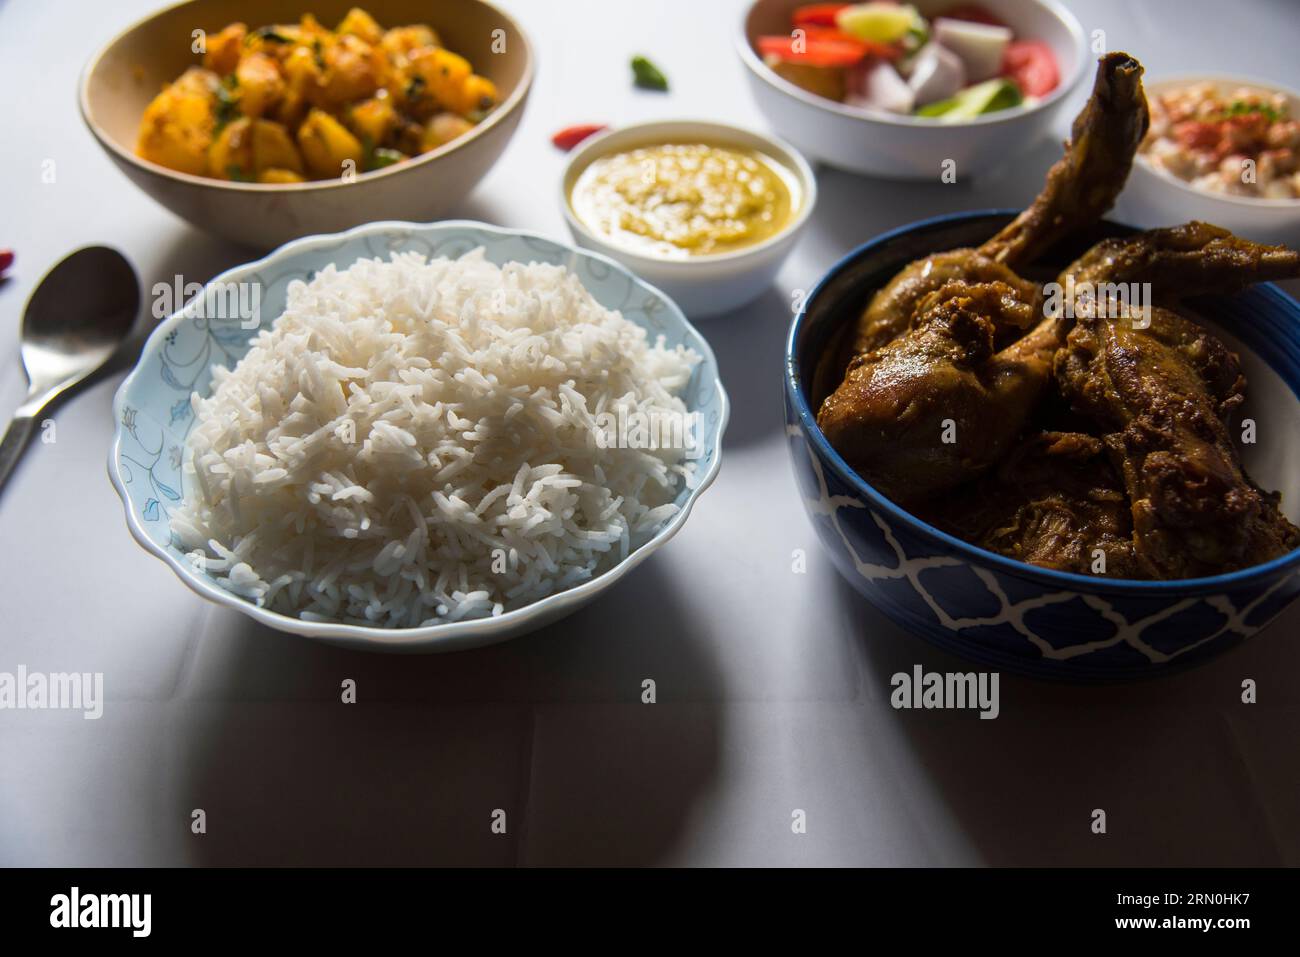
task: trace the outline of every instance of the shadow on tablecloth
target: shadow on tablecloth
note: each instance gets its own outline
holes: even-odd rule
[[[1300,761],[1293,744],[1300,735],[1300,693],[1287,676],[1300,672],[1300,646],[1293,640],[1300,618],[1297,607],[1240,647],[1187,672],[1136,683],[1102,686],[1066,685],[1001,674],[1001,715],[995,720],[979,720],[976,713],[896,710],[889,705],[890,677],[920,664],[928,671],[970,671],[978,668],[901,632],[841,580],[838,598],[864,625],[852,640],[862,651],[864,680],[873,688],[864,716],[878,749],[891,756],[888,772],[904,800],[929,820],[946,820],[948,847],[970,844],[975,858],[991,865],[1023,866],[1092,865],[1179,866],[1279,865],[1300,863]],[[1241,682],[1248,677],[1259,682],[1259,704],[1241,704]],[[1107,812],[1107,834],[1097,836],[1089,828],[1095,808]]]
[[[206,811],[208,832],[186,842],[193,863],[222,865],[564,864],[651,865],[670,857],[695,801],[714,779],[722,730],[719,710],[702,704],[725,694],[714,661],[682,615],[654,557],[594,604],[550,628],[491,648],[445,655],[391,656],[344,651],[271,631],[226,610],[214,611],[182,692],[186,716],[169,745],[179,778],[167,812],[188,820],[193,807]],[[356,681],[357,704],[340,703],[341,681]],[[642,704],[642,681],[655,680],[657,704]],[[492,833],[493,814],[505,813],[506,834]]]

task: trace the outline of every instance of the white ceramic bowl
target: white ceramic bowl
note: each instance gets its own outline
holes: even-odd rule
[[[726,124],[700,120],[669,120],[635,124],[602,134],[580,145],[569,160],[561,180],[561,208],[576,243],[620,261],[647,282],[665,291],[691,318],[702,318],[730,311],[752,300],[768,288],[800,235],[816,202],[817,187],[814,174],[805,159],[790,145],[773,137]],[[659,143],[694,141],[756,149],[788,169],[800,187],[800,205],[785,228],[763,242],[731,252],[680,259],[673,259],[636,252],[610,242],[587,227],[574,213],[569,198],[574,183],[591,162],[611,153]]]
[[[289,283],[306,279],[329,264],[343,269],[358,260],[411,251],[430,257],[457,257],[481,245],[491,262],[533,261],[564,265],[575,272],[597,301],[647,329],[652,338],[662,335],[669,346],[684,344],[703,356],[682,396],[689,410],[702,416],[702,454],[696,461],[699,481],[676,498],[681,509],[649,540],[616,565],[586,582],[498,616],[401,629],[305,620],[271,611],[222,588],[211,575],[198,569],[172,537],[168,518],[186,494],[182,469],[186,438],[193,422],[189,395],[210,393],[212,364],[232,366],[247,352],[258,327],[250,329],[237,318],[208,318],[183,308],[161,322],[149,338],[135,368],[119,388],[114,403],[116,431],[109,455],[108,472],[125,508],[128,527],[139,544],[170,567],[182,582],[202,597],[242,613],[272,628],[355,649],[407,652],[450,651],[496,643],[554,622],[602,594],[676,534],[720,467],[722,437],[728,417],[728,403],[709,344],[668,299],[608,259],[530,233],[471,222],[449,221],[432,224],[385,222],[366,224],[340,234],[306,237],[287,244],[265,258],[227,271],[214,279],[211,285],[251,284],[260,289],[260,320],[269,324],[283,311]]]
[[[1270,200],[1206,192],[1154,166],[1140,152],[1134,163],[1126,189],[1117,205],[1117,215],[1126,221],[1146,227],[1165,226],[1195,219],[1216,224],[1255,241],[1300,246],[1300,200]],[[1287,94],[1291,116],[1300,118],[1300,93],[1276,83],[1248,77],[1215,74],[1211,75],[1183,75],[1145,82],[1148,97],[1197,82],[1212,82],[1222,90],[1244,86]]]
[[[736,45],[757,105],[775,130],[810,156],[847,171],[895,179],[939,179],[945,160],[954,160],[958,178],[983,174],[1053,133],[1057,119],[1074,88],[1091,73],[1096,61],[1089,53],[1084,30],[1078,20],[1056,0],[985,0],[981,5],[1013,28],[1018,38],[1042,40],[1053,49],[1061,73],[1058,87],[1032,106],[994,113],[958,124],[848,106],[804,90],[778,76],[764,64],[753,44],[760,35],[789,34],[792,12],[802,0],[758,0],[747,9],[739,24]],[[954,5],[952,0],[915,0],[914,5],[929,18]]]

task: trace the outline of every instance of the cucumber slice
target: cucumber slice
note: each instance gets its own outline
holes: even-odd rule
[[[917,110],[915,115],[939,118],[946,122],[957,122],[1021,105],[1024,100],[1018,86],[1006,78],[997,78],[969,87],[948,99],[927,105]]]
[[[838,29],[861,39],[885,43],[891,43],[902,38],[912,30],[919,28],[925,30],[925,21],[913,6],[883,2],[870,2],[846,7],[835,16]]]

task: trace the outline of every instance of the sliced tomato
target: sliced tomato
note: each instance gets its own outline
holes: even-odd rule
[[[959,4],[937,15],[942,17],[984,24],[991,26],[1004,27],[1007,25],[990,11],[978,4]]]
[[[764,57],[771,56],[787,62],[826,67],[845,67],[855,65],[868,55],[860,43],[826,39],[816,39],[806,36],[798,39],[784,35],[759,37],[757,43],[758,50]]]
[[[852,44],[859,46],[865,55],[891,60],[901,58],[903,51],[901,46],[863,39],[850,35],[836,28],[812,25],[796,27],[803,31],[807,40],[827,40]]]
[[[1043,97],[1059,85],[1059,71],[1054,53],[1045,42],[1033,40],[1013,41],[1005,49],[1001,73],[1015,81],[1025,96]]]
[[[1212,152],[1218,149],[1223,135],[1223,128],[1220,122],[1193,120],[1187,120],[1174,126],[1173,133],[1180,145],[1189,150]]]
[[[793,13],[793,22],[795,26],[810,26],[808,25],[834,27],[836,23],[836,14],[851,4],[845,3],[816,3],[801,6],[796,8]]]

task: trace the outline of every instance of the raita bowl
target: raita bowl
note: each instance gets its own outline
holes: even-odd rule
[[[580,145],[569,160],[561,180],[561,208],[576,244],[609,255],[670,295],[691,319],[701,319],[738,309],[768,290],[807,225],[817,201],[817,181],[811,167],[794,148],[776,138],[724,123],[696,120],[664,120],[629,125],[600,135]],[[798,188],[798,203],[788,223],[772,236],[759,243],[724,253],[677,259],[651,255],[626,248],[596,232],[575,213],[571,197],[575,182],[586,168],[600,158],[617,152],[669,142],[695,142],[756,150],[784,168]]]

